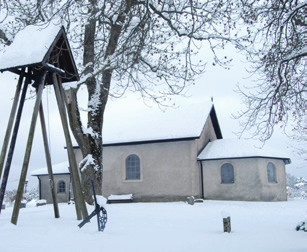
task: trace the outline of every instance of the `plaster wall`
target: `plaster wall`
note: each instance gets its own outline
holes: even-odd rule
[[[246,158],[244,159],[236,159],[212,160],[202,161],[202,163],[204,174],[204,195],[206,199],[227,200],[267,201],[282,201],[287,199],[286,194],[286,178],[284,162],[281,160],[265,158]],[[226,163],[230,163],[234,168],[234,184],[225,184],[221,183],[221,166]],[[269,182],[267,174],[267,163],[272,162],[276,168],[276,182]]]
[[[198,154],[208,142],[209,140],[212,141],[216,140],[217,139],[213,125],[211,118],[212,117],[208,117],[208,118],[205,125],[199,138],[195,140],[197,152],[196,151],[196,155],[199,155]],[[197,158],[197,156],[195,157]]]
[[[110,146],[105,146],[103,150],[104,159],[103,178],[103,194],[106,198],[112,194],[128,194],[133,193],[135,201],[157,201],[186,200],[186,197],[192,196],[200,197],[201,191],[200,169],[196,159],[199,152],[209,140],[215,140],[216,137],[210,116],[207,121],[199,138],[191,140],[156,142],[141,144],[133,144]],[[135,154],[140,158],[141,176],[140,180],[126,180],[126,159],[130,154]],[[75,149],[76,157],[78,164],[82,158],[80,149]]]
[[[68,202],[69,200],[69,193],[70,175],[68,174],[55,174],[53,175],[54,179],[54,185],[56,189],[56,191],[57,199],[58,203],[64,202]],[[40,191],[40,198],[46,200],[48,204],[53,202],[51,192],[49,180],[49,176],[47,175],[40,175],[42,176],[38,176],[40,183],[39,181]],[[61,181],[62,179],[65,183],[66,188],[65,193],[59,193],[57,189],[58,189],[58,182]]]
[[[209,115],[199,138],[195,139],[192,145],[191,154],[191,160],[194,160],[193,169],[190,170],[193,171],[192,178],[192,182],[194,186],[193,189],[191,196],[192,195],[197,197],[200,198],[202,194],[202,187],[201,189],[202,184],[201,180],[200,169],[198,162],[196,162],[198,155],[201,151],[206,145],[209,141],[213,141],[217,139],[216,135],[211,118]]]
[[[184,141],[162,142],[157,142],[142,144],[137,144],[113,146],[105,146],[103,152],[104,156],[103,185],[103,194],[106,198],[111,195],[130,194],[132,193],[135,201],[169,201],[182,200],[191,195],[198,196],[200,195],[199,167],[197,163],[197,152],[195,140],[186,140]],[[140,159],[140,164],[141,176],[139,180],[126,180],[126,158],[132,154],[137,155]],[[75,157],[81,157],[78,153]],[[77,148],[76,152],[81,152]]]
[[[149,201],[172,200],[177,200],[192,195],[195,190],[192,183],[193,170],[197,165],[196,161],[191,159],[191,152],[193,141],[165,142],[161,143],[104,147],[104,153],[103,194],[107,197],[112,194],[133,194],[136,201]],[[126,180],[126,158],[132,154],[136,154],[140,158],[141,180]]]

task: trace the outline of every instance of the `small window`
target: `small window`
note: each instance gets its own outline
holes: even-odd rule
[[[268,162],[267,169],[268,182],[272,183],[276,183],[276,169],[274,164],[270,162],[269,164]]]
[[[225,163],[227,164],[223,164],[221,168],[221,183],[229,184],[234,183],[234,171],[233,166],[229,163]]]
[[[126,179],[129,180],[139,180],[140,178],[140,160],[138,156],[134,154],[130,155],[126,158]]]
[[[66,193],[66,183],[62,180],[58,182],[57,192],[60,193]]]

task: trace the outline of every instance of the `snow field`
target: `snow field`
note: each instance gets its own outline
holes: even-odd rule
[[[153,251],[157,252],[204,251],[211,251],[215,252],[224,251],[283,251],[300,252],[307,251],[307,233],[295,230],[296,224],[305,219],[307,214],[307,200],[297,199],[284,202],[247,202],[225,201],[206,201],[190,205],[184,202],[164,203],[143,203],[115,204],[107,205],[108,221],[104,232],[98,232],[96,216],[81,229],[77,225],[82,221],[76,221],[75,205],[59,204],[61,218],[57,219],[53,218],[53,206],[49,205],[38,207],[27,206],[25,209],[21,209],[17,226],[10,223],[12,207],[2,210],[0,217],[0,252],[29,251],[91,251]],[[223,218],[226,213],[230,214],[232,233],[223,233]],[[94,207],[88,206],[89,214],[93,211]]]

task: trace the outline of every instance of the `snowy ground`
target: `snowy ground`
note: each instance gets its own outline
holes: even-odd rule
[[[295,231],[296,224],[305,219],[307,214],[307,200],[292,199],[286,202],[244,202],[222,201],[207,201],[193,205],[182,202],[168,203],[146,203],[114,204],[108,205],[108,222],[104,232],[98,232],[95,218],[81,229],[77,226],[80,222],[76,220],[75,209],[73,205],[59,204],[61,218],[57,219],[53,218],[53,209],[51,205],[21,209],[17,226],[10,224],[12,206],[2,210],[0,217],[0,252],[27,251],[72,251],[76,252],[103,251],[153,251],[157,252],[202,251],[218,252],[223,251],[245,251],[252,252],[279,251],[300,252],[307,251],[307,233],[302,231]],[[224,233],[222,218],[226,215],[231,215],[232,233]],[[94,209],[89,205],[89,214]]]

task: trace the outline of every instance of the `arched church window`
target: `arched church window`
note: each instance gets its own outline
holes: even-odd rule
[[[140,178],[140,160],[138,156],[134,154],[130,155],[126,158],[126,180],[139,180]]]
[[[267,166],[267,170],[268,182],[272,183],[276,182],[276,169],[274,164],[270,162],[269,162]]]
[[[226,163],[221,166],[221,183],[229,184],[234,183],[234,169],[233,167],[230,163]]]
[[[61,180],[58,182],[57,188],[57,192],[60,193],[66,193],[66,185],[65,181]]]

